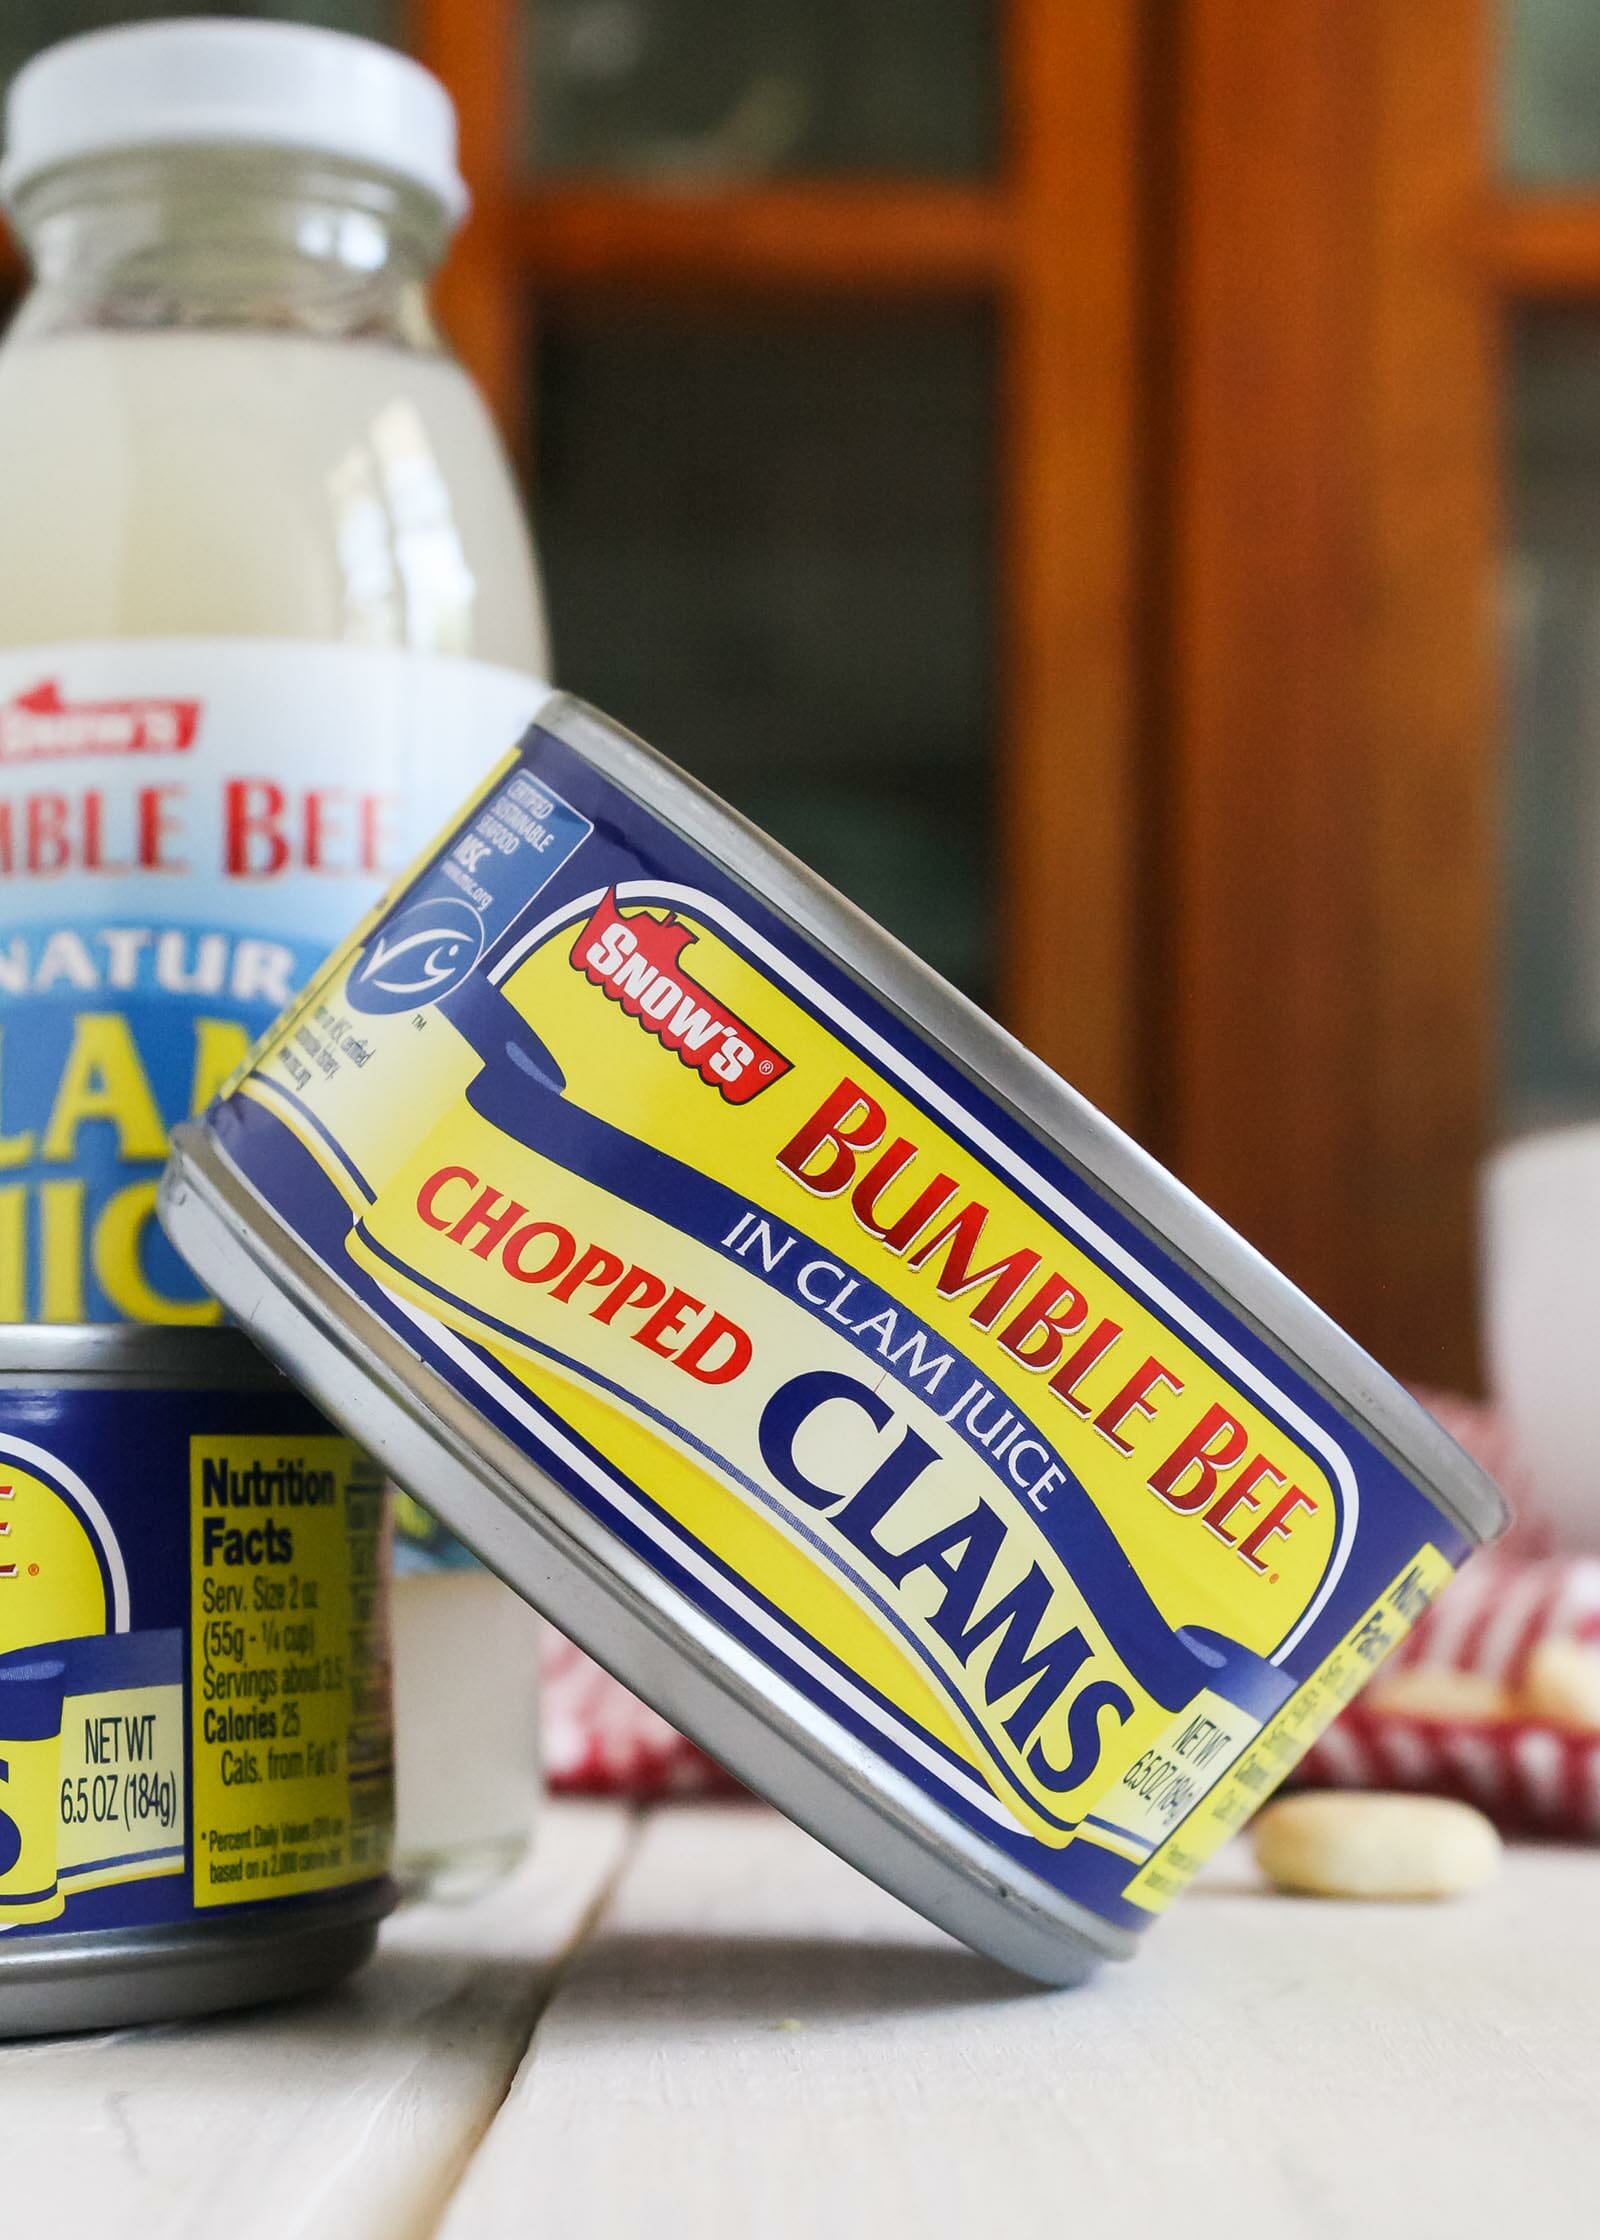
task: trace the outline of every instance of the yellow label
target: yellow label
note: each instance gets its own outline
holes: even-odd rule
[[[373,1465],[346,1439],[328,1437],[197,1437],[191,1441],[193,1881],[196,1906],[240,1904],[367,1879],[387,1866],[390,1782],[381,1569],[382,1485]]]
[[[568,1108],[626,1117],[629,1134],[690,1168],[707,1160],[750,1217],[734,1238],[684,1234],[671,1201],[656,1207],[535,1147],[466,1102],[482,1057],[441,1012],[361,1014],[325,979],[286,1022],[245,1092],[273,1103],[362,1216],[348,1246],[360,1266],[395,1293],[496,1350],[509,1372],[650,1488],[653,1497],[980,1778],[1031,1834],[1054,1846],[1070,1839],[1113,1782],[1183,1727],[1120,1657],[1051,1520],[1076,1478],[1169,1627],[1211,1628],[1254,1657],[1269,1657],[1309,1607],[1336,1549],[1340,1501],[1325,1463],[1139,1295],[914,1103],[885,1071],[842,1053],[832,1032],[703,919],[673,912],[670,931],[730,1013],[756,1018],[775,1054],[770,1084],[734,1103],[576,968],[572,927],[533,947],[501,990],[561,1064]],[[926,1549],[922,1566],[885,1565],[853,1517],[805,1489],[848,1491],[909,1436],[926,1460],[883,1528],[892,1550]],[[788,1443],[789,1484],[774,1483],[773,1379],[801,1366],[837,1382]],[[906,1306],[907,1314],[852,1308],[852,1267]],[[664,934],[667,913],[611,916],[639,938]],[[714,1405],[714,1442],[693,1434]]]
[[[0,1927],[55,1920],[75,1891],[180,1870],[183,1857],[183,1721],[177,1635],[110,1634],[105,1564],[115,1544],[88,1488],[37,1449],[9,1440],[0,1462]],[[126,1685],[103,1677],[119,1660]],[[160,1673],[168,1684],[147,1684]]]
[[[651,819],[536,734],[387,910],[354,937],[265,1044],[215,1123],[219,1146],[254,1190],[470,1404],[484,1407],[555,1486],[806,1699],[1057,1886],[1128,1921],[1121,1881],[1171,1845],[1210,1794],[1242,1779],[1293,1691],[1307,1645],[1334,1637],[1406,1550],[1447,1532],[1421,1494],[1198,1280],[828,959],[672,841],[655,861]],[[1368,1476],[1381,1522],[1365,1527]]]
[[[1129,1855],[1143,1858],[1146,1845],[1163,1842],[1233,1765],[1260,1731],[1260,1723],[1242,1708],[1204,1689],[1149,1741],[1100,1799],[1100,1818],[1132,1847]]]
[[[21,1737],[0,1734],[0,1924],[11,1925],[51,1919],[61,1914],[65,1903],[58,1880],[56,1788],[60,1755],[60,1731]],[[0,1725],[5,1724],[5,1705],[0,1702]]]
[[[94,1541],[79,1509],[39,1472],[29,1469],[12,1454],[0,1458],[0,1657],[38,1643],[103,1633],[108,1621],[105,1587]]]
[[[1449,1581],[1453,1569],[1438,1550],[1429,1544],[1395,1579],[1204,1799],[1126,1888],[1128,1899],[1152,1912],[1163,1910],[1213,1855],[1282,1783]]]
[[[59,1785],[59,1870],[70,1891],[182,1871],[184,1816],[184,1714],[181,1682],[160,1685],[119,1687],[71,1696],[63,1709]]]

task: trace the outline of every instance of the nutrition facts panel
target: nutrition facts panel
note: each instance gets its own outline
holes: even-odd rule
[[[1600,2070],[1600,1924],[1591,1851],[1513,1847],[1500,1881],[1470,1899],[1436,1906],[1349,1905],[1265,1896],[1240,1848],[1224,1850],[1154,1932],[1140,1960],[1074,1992],[1039,1992],[959,1949],[763,1807],[553,1807],[523,1872],[474,1906],[416,1908],[390,1924],[379,1959],[340,1994],[258,2016],[0,2049],[0,2169],[16,2230],[148,2240],[226,2232],[231,2240],[630,2240],[883,2240],[964,2240],[987,2231],[1157,2232],[1170,2223],[1190,2240],[1591,2239],[1600,2162],[1593,2107]]]
[[[217,1906],[333,1887],[385,1871],[391,1779],[381,1605],[383,1485],[373,1466],[346,1438],[196,1437],[191,1443],[193,1868],[195,1905]]]

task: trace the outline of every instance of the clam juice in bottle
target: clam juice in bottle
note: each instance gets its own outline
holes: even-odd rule
[[[426,287],[464,208],[448,97],[414,63],[363,42],[284,25],[191,22],[130,27],[69,43],[37,59],[12,88],[0,186],[35,273],[0,359],[0,1321],[209,1323],[219,1317],[152,1219],[169,1127],[207,1102],[291,994],[517,736],[543,697],[548,647],[535,563],[514,483],[483,402],[434,329]],[[400,1598],[400,1851],[453,1882],[514,1855],[527,1828],[534,1788],[531,1620],[507,1589],[417,1529]],[[498,1643],[495,1687],[478,1690],[471,1732],[442,1733],[432,1697],[488,1633]]]

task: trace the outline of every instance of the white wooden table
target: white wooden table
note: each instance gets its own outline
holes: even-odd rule
[[[265,2015],[0,2048],[0,2234],[36,2240],[544,2240],[721,2240],[721,2235],[934,2240],[991,2233],[1343,2240],[1405,2232],[1426,2240],[1591,2240],[1600,2229],[1600,1854],[1523,1848],[1488,1893],[1439,1908],[1355,1907],[1263,1896],[1242,1856],[1228,1854],[1171,1916],[1140,1961],[1074,1993],[1037,1993],[966,1954],[761,1807],[672,1807],[643,1813],[569,1805],[553,1809],[524,1874],[472,1908],[419,1908],[391,1925],[380,1960],[342,1994]]]

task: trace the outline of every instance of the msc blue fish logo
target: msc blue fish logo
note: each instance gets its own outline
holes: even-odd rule
[[[485,929],[476,911],[463,900],[447,896],[419,903],[380,923],[366,944],[348,983],[348,999],[359,1012],[391,1013],[430,1005],[460,985],[475,968],[484,947]]]

